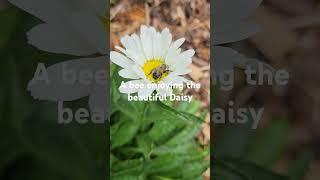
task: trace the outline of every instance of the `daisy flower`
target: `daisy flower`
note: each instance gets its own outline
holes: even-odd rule
[[[107,2],[100,0],[80,0],[76,1],[66,0],[9,0],[9,2],[27,12],[42,20],[42,24],[37,25],[27,32],[28,43],[41,50],[54,53],[71,55],[79,57],[74,59],[62,62],[49,66],[46,69],[50,83],[48,84],[43,81],[30,81],[27,88],[35,99],[55,101],[71,101],[79,99],[83,97],[89,96],[89,105],[91,110],[104,111],[107,115],[108,103],[108,82],[106,78],[103,84],[91,79],[89,83],[81,83],[78,79],[73,83],[68,83],[64,81],[62,75],[65,68],[75,73],[77,78],[80,72],[90,72],[94,74],[104,71],[107,74],[109,54],[108,45],[108,34],[106,26]]]
[[[119,72],[120,76],[129,80],[119,87],[120,92],[128,94],[137,93],[139,97],[146,97],[151,95],[155,90],[159,96],[170,96],[172,93],[172,86],[189,81],[182,76],[192,72],[188,67],[192,62],[192,58],[195,53],[194,49],[190,49],[182,52],[180,46],[184,43],[185,39],[181,38],[173,42],[171,32],[166,28],[159,32],[157,32],[154,27],[149,27],[142,25],[140,29],[140,37],[136,34],[128,35],[121,38],[122,47],[116,47],[121,53],[114,51],[109,52],[111,61],[122,68]]]
[[[212,75],[214,77],[218,76],[223,73],[227,71],[232,71],[234,67],[244,68],[249,63],[257,66],[257,63],[262,63],[255,59],[246,57],[240,54],[236,51],[230,48],[222,46],[223,44],[235,42],[240,41],[246,39],[255,34],[260,30],[259,26],[251,20],[249,18],[254,12],[257,8],[262,2],[262,0],[244,0],[240,1],[228,0],[213,0],[213,54],[213,64],[210,66],[213,68]],[[269,68],[271,67],[265,64],[263,65]]]
[[[65,0],[8,0],[9,2],[35,16],[44,22],[34,27],[29,31],[27,33],[28,42],[39,49],[53,53],[73,55],[76,56],[86,56],[98,53],[104,55],[108,53],[107,42],[106,40],[108,36],[104,26],[104,17],[106,17],[107,11],[107,4],[105,1],[97,0],[77,0],[79,1]]]

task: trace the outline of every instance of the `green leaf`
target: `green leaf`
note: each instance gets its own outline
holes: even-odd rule
[[[148,133],[151,139],[155,142],[159,144],[160,144],[165,141],[172,136],[175,132],[175,130],[177,130],[180,123],[176,121],[172,121],[164,118],[166,118],[167,117],[162,117],[165,119],[157,121],[156,121],[154,125],[150,131]]]
[[[221,129],[219,133],[216,138],[213,139],[214,147],[216,153],[215,156],[218,157],[231,157],[238,158],[243,157],[243,156],[246,152],[248,143],[250,142],[251,137],[255,134],[255,130],[251,129],[252,118],[249,118],[249,120],[246,124],[238,125],[224,125]]]
[[[155,155],[162,155],[171,153],[174,154],[187,154],[197,149],[199,147],[193,142],[195,141],[191,141],[191,142],[183,144],[179,144],[174,146],[166,145],[162,145],[152,150],[152,154]]]
[[[151,139],[148,134],[143,134],[139,135],[136,139],[138,147],[138,148],[143,153],[145,158],[150,158],[150,154],[152,150],[153,144],[152,140]]]
[[[98,124],[93,124],[89,123],[84,126],[82,125],[78,125],[75,129],[74,127],[75,134],[80,141],[87,150],[90,155],[91,158],[99,168],[102,172],[106,172],[107,161],[108,155],[106,152],[108,147],[109,141],[107,129],[109,128],[108,124],[104,125]]]
[[[213,178],[217,179],[218,180],[289,180],[289,178],[285,176],[277,174],[273,172],[262,167],[256,165],[252,163],[246,162],[242,160],[238,159],[228,158],[224,158],[226,159],[219,160],[215,159],[213,164],[215,171],[213,172],[214,176]]]
[[[140,122],[138,121],[133,120],[126,116],[121,116],[124,122],[122,123],[111,140],[111,149],[114,149],[124,145],[128,143],[134,138],[138,131],[140,127]]]
[[[305,176],[310,167],[311,163],[314,158],[314,157],[313,153],[309,151],[305,151],[299,155],[297,160],[289,167],[289,169],[288,173],[290,177],[290,180],[300,180],[304,179]]]
[[[166,141],[166,145],[173,145],[182,144],[191,140],[192,140],[199,131],[200,129],[200,125],[196,123],[195,124],[187,126],[180,131],[181,132],[176,133],[176,135],[167,142]]]
[[[169,154],[162,156],[158,156],[157,158],[150,160],[147,161],[145,167],[145,171],[147,175],[157,174],[158,175],[164,175],[168,172],[172,172],[170,171],[177,168],[180,166],[182,166],[185,161],[185,157],[171,154]]]
[[[116,156],[111,153],[110,154],[110,166],[112,169],[112,165],[120,160],[116,157]]]
[[[1,141],[0,148],[0,152],[5,155],[0,161],[0,168],[3,168],[12,161],[14,161],[22,155],[27,151],[21,139],[21,124],[30,114],[30,109],[27,102],[25,97],[22,92],[20,86],[21,80],[18,75],[18,67],[15,63],[13,57],[4,57],[3,60],[5,61],[0,61],[2,67],[7,67],[0,72],[1,81],[7,85],[1,88],[0,103],[1,107],[0,114],[1,118],[0,123],[0,133],[1,137],[5,137]],[[6,78],[10,76],[10,79]]]
[[[151,104],[148,112],[145,118],[152,118],[155,123],[153,127],[149,133],[150,136],[156,143],[161,144],[167,140],[169,144],[176,144],[177,142],[182,143],[187,141],[193,138],[200,128],[200,124],[201,120],[198,118],[190,114],[182,113],[178,112],[167,106],[159,102]]]
[[[0,21],[2,24],[2,28],[0,28],[0,48],[4,47],[7,44],[11,37],[13,32],[14,32],[16,27],[18,24],[20,20],[20,14],[17,8],[14,8],[12,7],[0,12]]]
[[[182,111],[186,112],[188,108],[189,105],[191,105],[187,102],[183,101],[184,102],[180,102],[178,108],[177,106],[177,111],[184,112]]]
[[[191,162],[187,164],[180,168],[183,180],[184,179],[194,179],[200,176],[201,177],[204,172],[208,167],[210,163],[211,162],[207,160],[203,160],[201,161]]]
[[[137,176],[141,175],[144,166],[143,163],[144,160],[141,158],[139,159],[134,159],[130,160],[120,161],[114,164],[113,165],[111,171],[112,169],[112,176],[129,175],[133,176],[131,175]]]
[[[271,167],[276,160],[280,157],[287,147],[288,141],[288,122],[284,120],[276,120],[272,122],[272,123],[269,127],[262,129],[258,130],[253,140],[250,144],[247,150],[246,156],[245,156],[247,160],[251,161],[259,165],[267,167]]]
[[[182,156],[176,155],[183,161],[183,165],[176,168],[172,168],[172,169],[166,171],[164,175],[163,175],[162,171],[161,173],[157,173],[157,175],[161,175],[163,177],[178,179],[195,179],[198,177],[202,177],[202,175],[207,168],[209,167],[210,161],[208,160],[204,160],[204,159],[203,155],[200,159],[198,155],[194,154],[186,154]],[[198,151],[198,153],[204,154],[202,153]],[[198,156],[197,158],[194,157]]]
[[[62,180],[66,180],[66,177],[62,174],[56,171],[49,166],[44,162],[38,159],[30,154],[24,154],[26,155],[22,157],[15,161],[13,161],[11,166],[7,166],[10,168],[10,172],[15,172],[8,175],[7,176],[9,177],[0,177],[4,179],[19,180],[23,179],[24,180],[38,180],[42,179],[51,180],[58,180],[56,179]]]
[[[113,177],[110,179],[115,180],[144,180],[144,178],[142,177],[133,176],[127,175],[119,175],[115,176],[111,176]]]
[[[23,121],[22,128],[23,142],[38,158],[44,161],[57,171],[72,179],[85,180],[89,178],[101,179],[104,175],[104,171],[99,170],[96,160],[95,162],[80,138],[71,130],[72,126],[67,127],[57,123],[56,116],[55,106],[48,106],[41,103],[41,107],[36,108],[41,112],[34,113],[30,119]]]
[[[177,180],[175,179],[166,177],[158,176],[153,176],[149,178],[151,179],[149,180]]]
[[[195,100],[191,102],[187,107],[187,108],[186,112],[190,114],[194,114],[198,112],[201,106],[201,101]]]
[[[111,0],[110,3],[112,5],[116,4],[118,0]]]
[[[146,107],[146,103],[145,102],[133,101],[128,101],[128,96],[129,95],[120,93],[118,89],[120,86],[122,81],[126,81],[116,72],[119,70],[119,67],[115,67],[115,65],[110,66],[115,68],[110,69],[112,70],[111,85],[111,90],[110,94],[112,98],[111,99],[111,112],[113,113],[117,111],[121,111],[124,114],[132,119],[141,119],[143,114]]]
[[[115,137],[117,132],[122,124],[124,123],[126,119],[121,119],[120,117],[121,115],[117,113],[118,114],[114,114],[111,118],[112,120],[116,119],[116,122],[112,124],[112,126],[110,128],[110,138],[111,140]],[[119,117],[120,118],[115,118],[115,116]]]

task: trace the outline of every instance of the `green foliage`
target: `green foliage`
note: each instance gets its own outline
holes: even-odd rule
[[[126,95],[118,93],[118,88],[122,80],[117,73],[117,69],[112,67],[112,81],[111,102],[112,106],[111,127],[111,179],[149,179],[193,179],[202,178],[202,173],[209,167],[209,161],[203,159],[209,155],[209,148],[203,149],[198,145],[194,138],[199,131],[202,120],[190,114],[180,112],[160,102],[128,102]],[[194,106],[186,107],[187,112],[195,112],[199,108],[198,103]]]
[[[303,153],[292,166],[287,175],[283,175],[273,172],[272,168],[281,157],[288,147],[289,122],[285,119],[277,118],[271,121],[269,125],[261,129],[253,130],[251,128],[252,118],[246,124],[226,125],[220,129],[219,134],[213,139],[214,147],[213,171],[214,179],[219,180],[257,180],[255,179],[264,180],[303,180],[305,175],[312,160],[312,153]]]
[[[256,165],[252,163],[247,162],[240,159],[226,158],[222,160],[215,160],[214,163],[214,167],[216,167],[216,170],[214,174],[214,178],[218,180],[257,180],[255,179],[262,180],[289,180],[289,178],[272,172],[272,171]]]
[[[8,8],[10,9],[6,9],[0,12],[0,22],[2,23],[2,27],[0,30],[0,48],[4,47],[8,42],[10,39],[12,34],[15,30],[21,16],[19,12],[16,8]]]
[[[118,0],[111,0],[110,3],[112,5],[116,4]]]
[[[288,142],[288,122],[282,119],[277,119],[272,122],[269,126],[256,132],[254,137],[248,147],[247,146],[246,158],[250,161],[265,167],[272,167],[273,163],[281,157],[282,153],[286,150]]]
[[[1,154],[0,163],[0,179],[13,180],[23,179],[28,180],[49,179],[59,179],[63,180],[74,179],[83,180],[94,179],[98,180],[103,179],[107,176],[106,165],[106,148],[107,128],[103,125],[95,125],[89,124],[85,126],[80,126],[76,124],[70,124],[66,126],[57,123],[56,103],[52,102],[41,102],[33,99],[30,94],[26,89],[28,82],[32,77],[38,62],[43,62],[49,64],[59,61],[69,59],[64,56],[51,54],[39,51],[27,44],[26,35],[26,31],[40,21],[13,7],[0,12],[0,19],[3,28],[0,31],[0,65],[1,69],[0,74],[1,83],[0,108],[0,131],[1,137],[0,150]]]
[[[306,173],[309,169],[311,163],[314,158],[313,155],[313,153],[309,151],[304,151],[306,152],[301,153],[292,165],[290,166],[288,174],[289,174],[290,178],[290,180],[299,180],[303,179]]]

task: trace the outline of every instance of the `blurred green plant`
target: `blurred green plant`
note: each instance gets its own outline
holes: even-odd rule
[[[116,4],[118,0],[110,0],[110,4],[112,5]]]
[[[213,166],[212,168],[214,179],[219,180],[271,180],[303,180],[313,158],[312,153],[308,151],[302,153],[289,169],[287,174],[284,175],[273,172],[273,168],[276,162],[281,159],[282,155],[284,154],[288,147],[289,123],[287,119],[280,118],[276,119],[273,119],[268,126],[253,131],[250,126],[252,119],[245,124],[235,124],[223,125],[215,135],[213,141]],[[212,107],[216,107],[215,101],[211,101]],[[218,91],[219,88],[213,86],[212,90]]]
[[[107,127],[103,125],[88,124],[85,126],[80,126],[74,123],[67,126],[59,125],[57,121],[56,103],[35,101],[26,90],[27,84],[32,77],[38,62],[42,62],[50,64],[70,58],[63,55],[50,54],[45,52],[40,51],[28,45],[26,38],[26,31],[41,21],[13,7],[11,7],[0,12],[0,22],[4,25],[0,32],[0,65],[1,69],[0,74],[1,83],[0,94],[0,131],[1,137],[0,150],[1,154],[0,161],[0,179],[13,180],[23,179],[26,180],[49,179],[59,179],[63,180],[72,179],[82,180],[95,179],[105,179],[108,173],[106,169],[108,163],[106,163],[107,156],[106,152],[107,148]],[[86,104],[81,99],[78,103]]]

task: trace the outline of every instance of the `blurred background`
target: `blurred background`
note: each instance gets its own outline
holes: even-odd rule
[[[238,157],[280,174],[287,175],[292,179],[317,180],[320,176],[320,163],[319,159],[320,141],[320,103],[319,99],[320,41],[320,1],[316,0],[264,0],[262,4],[256,11],[254,17],[257,23],[262,27],[261,31],[250,39],[226,45],[244,54],[248,57],[256,58],[272,66],[276,69],[286,69],[290,75],[289,85],[283,86],[251,86],[245,83],[245,78],[242,70],[236,70],[236,86],[232,91],[228,92],[217,91],[213,93],[216,101],[212,102],[219,107],[226,108],[228,100],[234,100],[239,107],[261,107],[265,108],[258,130],[252,130],[245,126],[235,125],[213,125],[213,132],[214,149],[219,157]]]
[[[26,88],[28,83],[32,78],[39,62],[43,62],[46,67],[55,63],[74,58],[69,56],[53,54],[41,51],[29,45],[26,38],[26,32],[42,21],[21,10],[8,4],[8,1],[0,0],[0,68],[1,90],[0,101],[0,132],[1,136],[0,141],[0,179],[7,180],[14,180],[22,179],[26,180],[49,179],[81,179],[85,180],[92,179],[105,179],[108,173],[107,168],[107,128],[105,124],[96,125],[88,123],[84,127],[76,123],[72,123],[65,125],[58,124],[57,119],[57,103],[53,102],[39,101],[32,98]],[[87,107],[87,98],[83,98],[75,102],[67,103],[72,109],[80,106]]]

